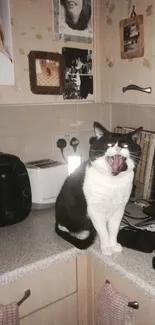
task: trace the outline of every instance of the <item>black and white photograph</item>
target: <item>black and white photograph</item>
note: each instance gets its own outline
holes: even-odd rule
[[[93,101],[93,85],[92,62],[92,50],[87,50],[72,48],[63,48],[62,53],[64,57],[65,67],[65,83],[63,97],[65,99],[78,100],[82,100]]]
[[[93,35],[93,0],[53,0],[53,22],[54,20],[53,27],[53,32],[54,38],[57,38],[59,33],[59,38],[63,40],[90,43],[92,43]]]
[[[128,26],[124,27],[124,51],[127,52],[134,52],[138,50],[138,40],[140,35],[139,31],[139,27],[138,24],[134,23]]]
[[[11,27],[10,6],[10,1],[8,0],[0,0],[0,85],[14,85],[15,83],[14,71],[13,54],[13,47],[12,40]]]

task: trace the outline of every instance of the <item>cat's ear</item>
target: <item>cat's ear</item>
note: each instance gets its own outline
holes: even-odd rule
[[[104,135],[109,134],[109,131],[105,128],[98,122],[94,122],[94,129],[95,135],[97,138],[98,139]]]
[[[135,130],[130,132],[129,135],[134,141],[136,141],[139,135],[139,134],[143,129],[143,127],[140,127],[136,129]]]

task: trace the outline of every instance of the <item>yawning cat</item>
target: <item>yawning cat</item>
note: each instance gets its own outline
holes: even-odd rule
[[[94,129],[96,137],[90,147],[89,160],[80,165],[66,180],[57,198],[55,207],[56,217],[56,224],[55,229],[58,235],[80,249],[87,249],[94,242],[97,232],[99,236],[101,245],[101,251],[105,254],[110,255],[114,252],[121,252],[122,248],[117,241],[117,237],[121,220],[123,216],[125,208],[130,196],[133,184],[134,170],[139,160],[141,152],[140,146],[135,141],[136,135],[143,129],[141,127],[127,134],[117,134],[109,132],[99,122],[94,122]]]

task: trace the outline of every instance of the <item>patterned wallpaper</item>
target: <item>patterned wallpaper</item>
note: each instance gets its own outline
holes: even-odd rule
[[[31,104],[46,103],[46,104],[54,102],[55,103],[59,103],[64,102],[61,96],[43,95],[35,95],[30,91],[29,80],[28,61],[27,54],[32,50],[42,50],[56,52],[61,52],[62,48],[64,45],[62,42],[56,41],[52,41],[52,0],[10,0],[11,6],[11,18],[13,42],[14,61],[15,71],[15,86],[0,86],[0,104]],[[70,42],[65,44],[65,46],[75,47],[78,45]],[[80,44],[80,48],[85,48],[85,44]],[[87,44],[87,48],[91,49],[92,45]]]
[[[146,0],[135,0],[134,2],[130,0],[123,1],[119,0],[108,0],[104,2],[104,22],[103,37],[105,42],[105,46],[103,50],[103,57],[105,58],[103,64],[104,77],[103,82],[103,86],[106,102],[115,103],[138,104],[149,104],[154,105],[155,101],[155,0],[150,1]],[[133,5],[135,5],[135,10],[137,15],[143,15],[144,23],[144,56],[139,58],[121,60],[120,45],[120,37],[119,24],[120,20],[129,18],[132,11]],[[123,87],[130,84],[136,84],[141,87],[152,87],[152,94],[150,95],[135,91],[129,91],[125,93],[121,92]]]

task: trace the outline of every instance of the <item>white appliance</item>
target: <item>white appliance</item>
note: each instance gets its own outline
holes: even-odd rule
[[[31,186],[32,196],[32,209],[43,209],[51,207],[56,201],[56,199],[64,182],[68,175],[68,165],[66,164],[49,159],[43,159],[45,160],[32,161],[25,164],[29,177]]]

